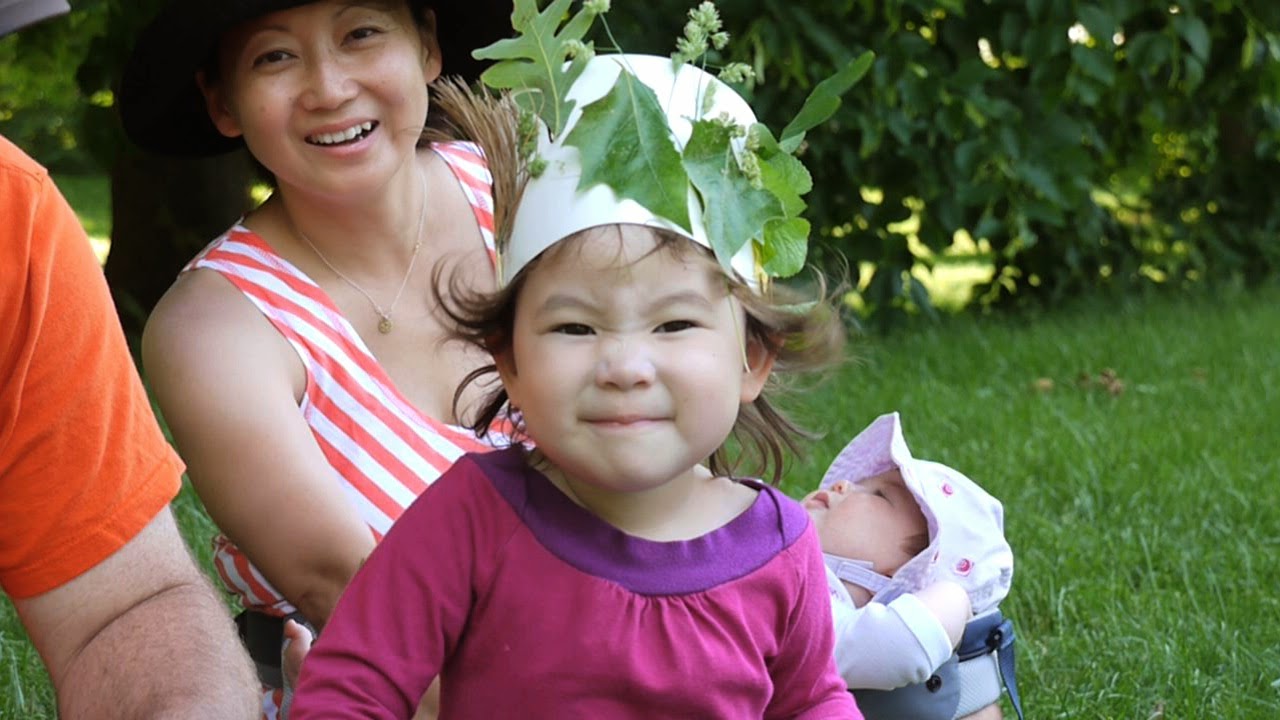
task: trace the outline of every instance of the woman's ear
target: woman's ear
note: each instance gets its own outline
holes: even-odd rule
[[[434,10],[424,6],[421,18],[416,18],[423,49],[423,66],[424,74],[428,83],[432,82],[439,77],[443,69],[442,60],[442,53],[437,33],[438,29]]]
[[[235,116],[228,107],[225,101],[225,95],[220,86],[208,84],[205,72],[201,70],[196,72],[195,81],[205,101],[206,109],[215,128],[223,135],[229,138],[234,138],[242,135],[242,131]]]
[[[745,366],[743,372],[740,395],[740,403],[745,404],[753,402],[759,397],[771,373],[777,357],[777,351],[763,339],[758,337],[748,337],[744,351]]]

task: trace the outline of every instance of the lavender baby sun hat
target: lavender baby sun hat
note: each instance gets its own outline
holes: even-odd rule
[[[995,608],[1009,593],[1013,570],[1013,552],[1004,536],[1002,504],[962,473],[939,463],[915,459],[906,445],[898,412],[881,415],[850,442],[833,461],[819,485],[824,489],[839,481],[859,482],[897,467],[906,486],[919,504],[928,526],[929,545],[899,569],[885,586],[874,594],[873,601],[887,602],[904,593],[914,592],[938,580],[951,580],[961,585],[969,595],[974,616],[981,615]]]

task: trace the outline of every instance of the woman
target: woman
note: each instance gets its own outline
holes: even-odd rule
[[[453,388],[486,358],[442,341],[443,328],[429,298],[436,268],[461,267],[477,288],[493,288],[492,221],[487,169],[472,145],[422,143],[429,102],[427,84],[443,72],[477,74],[468,52],[509,32],[510,0],[457,3],[417,0],[173,0],[143,32],[126,69],[118,102],[128,137],[145,149],[169,154],[208,155],[244,146],[274,178],[275,193],[194,259],[156,307],[143,334],[143,362],[194,486],[224,536],[215,541],[217,572],[247,608],[241,625],[264,680],[277,687],[281,618],[296,612],[322,627],[349,578],[397,516],[456,457],[481,445],[453,414]],[[277,690],[264,697],[264,711],[271,716],[281,699]]]

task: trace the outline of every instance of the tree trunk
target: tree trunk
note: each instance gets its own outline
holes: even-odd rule
[[[188,260],[250,208],[249,190],[253,171],[246,152],[242,151],[210,159],[169,158],[130,151],[119,152],[110,173],[113,217],[112,246],[104,270],[126,333],[132,342],[139,336],[148,314]]]

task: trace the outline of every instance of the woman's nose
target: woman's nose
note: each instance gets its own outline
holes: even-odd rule
[[[307,70],[307,82],[304,98],[306,105],[309,109],[322,109],[338,107],[356,95],[356,84],[348,70],[333,51],[319,51],[314,54]]]
[[[598,385],[624,389],[651,384],[656,379],[656,369],[646,346],[642,343],[619,339],[605,340],[606,345],[597,364],[596,379]]]

